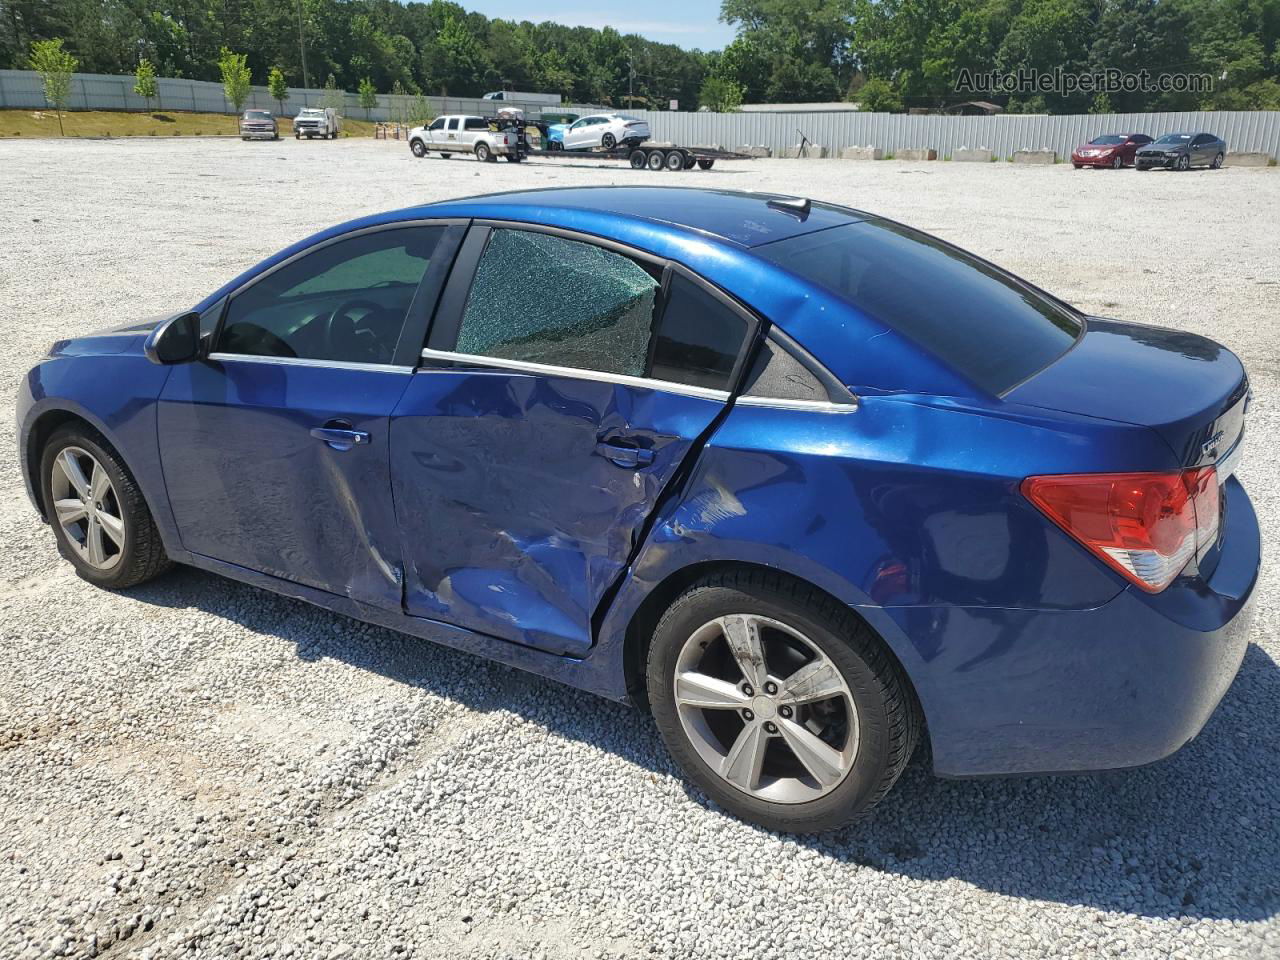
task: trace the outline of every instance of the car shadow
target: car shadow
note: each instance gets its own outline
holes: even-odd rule
[[[834,860],[923,881],[957,880],[1004,895],[1158,918],[1199,918],[1254,921],[1280,914],[1280,834],[1274,822],[1280,771],[1280,668],[1260,647],[1250,645],[1240,674],[1200,736],[1171,758],[1141,769],[1089,775],[949,781],[933,777],[922,748],[871,820],[831,834],[794,839]],[[195,607],[292,644],[303,662],[331,658],[482,711],[510,710],[555,733],[609,751],[632,764],[679,778],[647,714],[521,671],[392,631],[365,624],[184,566],[168,576],[130,592],[130,597],[158,606]],[[685,785],[690,798],[714,806],[697,788]]]

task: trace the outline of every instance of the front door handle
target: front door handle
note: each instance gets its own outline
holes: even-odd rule
[[[596,444],[595,452],[609,460],[617,466],[628,467],[637,467],[650,464],[654,458],[654,452],[649,449],[636,447],[615,441],[601,441]]]
[[[371,436],[366,432],[353,429],[349,422],[341,420],[333,420],[320,427],[310,429],[310,436],[324,442],[331,448],[338,451],[349,451],[353,446],[369,444]]]

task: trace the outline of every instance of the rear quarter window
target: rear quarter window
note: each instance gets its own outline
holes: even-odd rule
[[[1017,282],[981,260],[918,231],[884,220],[868,220],[797,236],[757,247],[755,252],[774,263],[825,288],[886,325],[911,338],[985,391],[1001,394],[1057,359],[1072,346],[1082,330],[1082,322],[1065,308]]]

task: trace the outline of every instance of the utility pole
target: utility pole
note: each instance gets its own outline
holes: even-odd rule
[[[302,0],[296,0],[296,5],[300,51],[301,59],[301,65],[303,74],[304,88],[310,88],[306,59],[304,34],[303,29]]]
[[[629,47],[628,50],[628,66],[629,70],[628,83],[628,109],[634,109],[634,88],[633,90],[634,74],[633,55]]]

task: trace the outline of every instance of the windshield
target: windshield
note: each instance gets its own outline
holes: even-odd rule
[[[299,116],[308,117],[318,117],[324,115],[322,111],[317,109],[303,109],[299,114]]]
[[[268,111],[258,110],[250,110],[244,112],[244,119],[263,120],[267,120],[271,119],[271,115]]]
[[[1090,141],[1091,145],[1116,145],[1123,144],[1127,138],[1122,136],[1112,135],[1106,135],[1097,137]]]
[[[899,224],[869,219],[757,246],[758,254],[802,277],[823,286],[861,310],[919,343],[982,389],[1001,394],[1044,367],[1071,347],[1083,327],[1078,319],[1062,307],[1000,272],[996,268],[939,240]]]
[[[1191,135],[1187,134],[1170,134],[1160,138],[1155,142],[1163,144],[1174,144],[1186,142],[1191,139]]]

